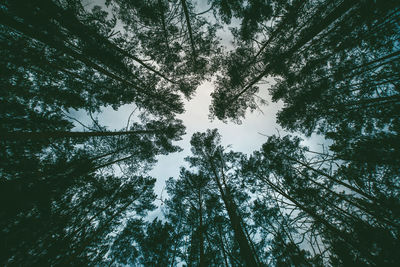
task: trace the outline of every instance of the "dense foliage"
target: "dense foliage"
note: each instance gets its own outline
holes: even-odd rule
[[[218,0],[199,1],[206,10],[200,10],[195,0],[103,1],[57,0],[2,0],[0,6],[0,264],[6,266],[93,266],[317,266],[397,266],[400,261],[400,83],[400,4],[394,0]],[[221,137],[216,129],[194,134],[191,140],[191,155],[186,158],[187,167],[181,167],[179,177],[167,179],[166,186],[168,197],[161,200],[162,216],[149,221],[148,212],[157,208],[154,187],[156,179],[148,175],[158,156],[181,151],[175,143],[185,134],[185,126],[176,116],[184,112],[183,98],[189,99],[195,95],[196,88],[206,80],[214,81],[210,118],[240,123],[249,111],[253,111],[265,104],[267,92],[273,101],[284,103],[276,121],[292,135],[268,137],[264,145],[250,155],[228,150],[221,145]],[[135,108],[124,128],[109,130],[96,117],[106,106],[117,110],[127,103]],[[302,144],[299,134],[323,136],[331,144],[320,151],[312,151]],[[229,28],[233,38],[232,47],[222,47],[218,31]],[[90,123],[86,124],[72,114],[85,114]]]

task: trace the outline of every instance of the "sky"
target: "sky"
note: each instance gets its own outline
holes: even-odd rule
[[[225,123],[218,120],[210,121],[209,117],[209,107],[211,103],[211,97],[210,95],[213,90],[213,82],[206,82],[197,88],[196,93],[191,100],[185,100],[185,112],[176,117],[182,120],[186,128],[186,132],[181,141],[174,143],[181,147],[183,151],[157,157],[158,162],[149,174],[157,179],[154,191],[159,196],[155,204],[159,208],[149,214],[148,220],[161,216],[160,207],[161,202],[159,199],[166,199],[168,196],[164,189],[166,180],[170,177],[178,178],[180,167],[183,166],[188,167],[183,159],[191,154],[190,147],[190,139],[194,132],[204,132],[208,129],[212,129],[217,128],[222,137],[222,145],[230,150],[244,153],[248,155],[261,148],[262,144],[266,142],[268,136],[275,135],[283,136],[289,134],[278,125],[276,121],[276,115],[280,108],[282,108],[282,102],[275,103],[271,101],[268,92],[269,85],[261,85],[259,95],[267,100],[267,105],[261,106],[261,110],[255,111],[247,114],[241,125],[231,122]],[[126,126],[129,116],[135,108],[134,104],[121,106],[116,112],[111,108],[104,108],[102,113],[95,114],[102,126],[107,126],[108,130],[118,130]],[[322,151],[322,145],[327,143],[321,136],[315,135],[309,138],[302,136],[303,140],[303,144],[315,151]],[[88,119],[86,114],[81,111],[70,111],[71,116],[78,119],[85,124],[91,124]],[[83,130],[81,126],[77,126],[75,130]]]
[[[274,134],[284,133],[281,127],[275,123],[276,113],[282,104],[273,103],[268,100],[268,105],[262,107],[262,111],[257,111],[248,114],[240,125],[230,122],[224,123],[216,119],[212,121],[208,118],[209,114],[209,107],[211,103],[211,97],[210,95],[213,90],[213,82],[206,82],[197,88],[196,95],[190,100],[185,100],[185,113],[176,116],[182,120],[186,128],[186,132],[181,141],[174,143],[181,147],[184,151],[163,156],[157,156],[158,162],[150,174],[158,179],[157,183],[157,187],[162,189],[165,180],[171,177],[178,177],[180,166],[184,164],[184,158],[190,155],[190,139],[193,133],[198,132],[204,132],[208,129],[212,129],[217,128],[222,137],[222,143],[225,147],[229,145],[232,150],[243,152],[248,154],[258,149],[266,140],[267,136]],[[116,112],[111,108],[104,108],[101,113],[93,115],[99,119],[100,125],[106,126],[108,130],[118,130],[126,126],[130,114],[135,109],[134,104],[121,106]],[[86,125],[91,125],[90,119],[84,111],[78,111],[70,110],[70,116],[77,119]],[[74,130],[84,130],[78,124]],[[268,99],[267,91],[263,88],[264,96]]]
[[[222,137],[222,145],[229,148],[234,151],[250,154],[254,151],[260,149],[262,144],[266,141],[267,137],[275,134],[283,136],[287,134],[276,122],[276,114],[283,104],[271,102],[268,92],[268,88],[273,83],[273,79],[268,79],[269,84],[260,85],[260,91],[258,95],[267,100],[267,105],[261,107],[261,111],[249,112],[239,125],[232,122],[224,123],[218,120],[210,121],[208,117],[211,100],[210,94],[213,90],[213,82],[205,82],[197,88],[195,96],[190,100],[185,100],[185,112],[176,117],[182,120],[186,128],[186,133],[179,142],[175,142],[184,150],[180,152],[156,157],[158,161],[154,168],[149,174],[157,179],[155,187],[155,192],[159,198],[165,199],[168,196],[164,190],[165,182],[169,177],[178,178],[180,167],[183,166],[188,167],[185,163],[184,158],[190,155],[190,139],[193,133],[198,132],[204,132],[208,129],[212,129],[217,128]],[[102,113],[95,114],[102,126],[107,126],[108,130],[119,130],[126,126],[130,114],[135,108],[134,104],[121,106],[116,112],[111,108],[104,108]],[[310,147],[313,151],[321,151],[322,145],[327,142],[321,137],[315,135],[310,138],[306,138],[301,136],[304,140],[303,144]],[[222,45],[228,50],[232,48],[231,40],[232,36],[227,26],[223,29],[220,29],[217,33]],[[84,123],[91,124],[90,120],[86,114],[82,111],[75,111],[71,110],[70,115]],[[207,1],[201,0],[197,2],[197,8],[200,12],[209,8]],[[213,20],[212,13],[204,15],[210,20]],[[150,217],[153,217],[159,214],[159,210],[155,210]],[[104,1],[96,1],[87,5],[100,4]],[[77,126],[75,130],[82,130],[82,127]],[[234,19],[233,24],[240,23]],[[157,207],[160,203],[158,200]]]
[[[231,122],[225,123],[218,120],[210,121],[208,117],[209,113],[209,106],[211,103],[211,97],[210,95],[213,90],[213,84],[207,81],[197,89],[196,94],[193,99],[185,102],[185,113],[178,116],[186,127],[186,134],[181,142],[176,143],[183,148],[183,152],[158,157],[158,163],[151,173],[154,177],[158,178],[156,190],[163,186],[163,182],[170,177],[178,177],[180,166],[184,165],[184,158],[190,155],[190,139],[194,132],[204,132],[208,129],[212,129],[217,128],[222,137],[222,145],[226,147],[229,145],[230,149],[248,154],[255,150],[259,149],[266,140],[265,135],[277,134],[283,130],[276,124],[275,117],[280,105],[269,101],[269,105],[263,107],[263,111],[256,111],[248,115],[240,125]]]

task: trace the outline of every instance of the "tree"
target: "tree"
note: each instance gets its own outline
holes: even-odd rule
[[[108,0],[98,5],[77,0],[5,0],[0,3],[0,87],[0,252],[0,262],[4,265],[108,265],[201,266],[395,266],[400,260],[396,252],[400,249],[399,134],[399,4],[393,0],[328,0],[318,1],[286,0],[209,0],[205,10],[199,11],[194,0],[158,0],[136,1]],[[163,218],[146,221],[147,212],[155,208],[154,179],[148,175],[158,156],[182,150],[173,142],[181,140],[185,128],[175,116],[184,111],[182,97],[191,98],[202,81],[214,79],[216,88],[212,94],[211,117],[240,123],[248,110],[253,111],[266,102],[260,92],[262,82],[273,83],[268,90],[274,102],[282,101],[283,109],[278,112],[277,121],[286,130],[306,135],[319,134],[332,141],[327,150],[311,151],[302,145],[299,137],[269,137],[264,145],[250,156],[224,149],[216,129],[194,134],[191,139],[192,155],[186,158],[189,168],[182,168],[179,177],[167,180],[168,199],[161,199]],[[132,104],[139,113],[138,118],[129,117],[126,128],[109,130],[92,116],[108,105],[116,109],[125,104]],[[234,38],[233,47],[223,51],[216,31],[229,27]],[[92,119],[92,125],[86,125],[70,114],[77,109]],[[79,124],[84,130],[74,129]]]
[[[255,38],[256,42],[237,37],[238,47],[226,57],[222,75],[217,80],[217,88],[213,95],[213,103],[210,109],[212,115],[220,119],[230,119],[237,121],[244,117],[247,109],[253,110],[258,108],[257,84],[265,78],[276,78],[277,82],[270,90],[273,102],[283,100],[284,108],[278,114],[278,122],[284,127],[292,131],[299,130],[308,135],[316,131],[320,133],[340,132],[344,125],[349,125],[357,130],[354,137],[358,139],[367,136],[373,137],[376,131],[383,132],[388,128],[396,135],[398,97],[396,89],[398,81],[392,75],[398,72],[398,49],[395,42],[397,38],[396,22],[398,15],[398,6],[394,1],[384,2],[358,1],[324,1],[319,3],[299,1],[285,1],[275,5],[272,17],[281,17],[263,31],[258,31],[259,39]],[[259,18],[258,24],[266,23],[268,19]],[[268,36],[265,41],[261,34]],[[343,115],[337,117],[338,112]]]
[[[143,55],[150,59],[155,61],[165,73],[170,72],[180,89],[188,98],[193,94],[195,89],[204,78],[208,78],[216,71],[217,65],[214,58],[220,51],[216,34],[219,25],[213,24],[202,16],[195,13],[195,3],[186,0],[174,1],[159,0],[153,1],[129,2],[117,0],[106,3],[116,11],[118,18],[130,32],[136,33],[135,36],[125,35],[124,39],[129,38],[131,43],[127,43],[128,47],[134,48],[138,47],[142,48]]]
[[[124,229],[116,238],[113,244],[112,251],[113,263],[134,264],[139,264],[149,266],[175,266],[171,263],[171,259],[173,252],[171,249],[171,244],[174,240],[172,235],[173,229],[171,225],[167,222],[164,223],[156,218],[151,222],[144,222],[139,220],[131,219],[129,220]]]
[[[209,130],[205,133],[195,133],[191,138],[192,152],[193,156],[187,158],[186,160],[194,167],[207,174],[217,188],[219,196],[223,201],[225,209],[228,214],[229,220],[234,233],[235,239],[238,245],[239,245],[241,258],[246,266],[258,266],[257,258],[254,251],[251,246],[250,241],[246,235],[245,230],[245,225],[238,208],[237,203],[237,199],[235,199],[235,191],[233,191],[232,184],[228,184],[230,176],[226,164],[235,162],[237,155],[231,154],[225,160],[222,147],[220,145],[220,137],[216,130]]]
[[[136,102],[135,104],[155,114],[162,115],[183,112],[182,104],[172,90],[163,90],[157,87],[163,86],[160,82],[160,77],[165,80],[165,76],[153,68],[143,63],[143,61],[134,57],[135,62],[142,62],[141,67],[151,73],[143,73],[142,69],[136,68],[134,64],[125,64],[126,51],[116,46],[105,34],[110,34],[115,26],[116,20],[112,23],[106,19],[107,12],[102,11],[97,7],[90,13],[83,9],[79,8],[79,2],[72,2],[65,8],[50,1],[35,1],[28,3],[11,1],[4,4],[2,23],[10,34],[19,36],[38,47],[41,60],[34,62],[32,67],[28,67],[33,76],[42,75],[46,76],[53,72],[72,81],[74,86],[80,85],[84,88],[103,87],[103,93],[96,98],[116,107],[124,103]],[[72,66],[55,60],[52,56],[55,52],[56,59],[61,56],[73,62]],[[8,57],[10,62],[15,62],[15,47],[10,47],[12,52]],[[86,24],[79,20],[79,15],[87,19]],[[41,71],[50,67],[52,71]],[[36,10],[33,14],[26,10]],[[93,94],[90,90],[87,94],[91,96]],[[50,50],[50,54],[43,53]],[[27,68],[26,63],[21,66]],[[93,20],[98,23],[93,25]],[[43,83],[37,83],[41,87]]]
[[[215,206],[208,205],[216,196],[210,183],[209,178],[201,173],[196,174],[182,168],[178,180],[169,179],[167,183],[167,191],[171,198],[166,201],[165,215],[172,225],[179,229],[179,238],[174,242],[182,244],[182,239],[186,238],[190,241],[188,248],[183,248],[181,244],[181,250],[186,250],[187,255],[186,260],[188,265],[208,266],[213,263],[216,264],[221,263],[220,259],[221,255],[217,250],[217,247],[210,241],[210,237],[213,233],[214,226],[212,223],[214,216],[217,216],[218,212],[214,210]],[[176,206],[176,202],[180,202],[179,206]]]
[[[64,148],[57,143],[67,143],[71,132],[67,132],[66,137],[58,136],[59,142],[48,141],[52,150],[38,153],[42,158],[21,169],[20,165],[30,161],[29,157],[21,159],[19,154],[4,150],[7,156],[5,160],[19,159],[10,166],[3,165],[2,174],[10,179],[1,182],[2,219],[4,228],[2,234],[3,246],[16,251],[2,254],[6,257],[12,258],[13,253],[24,253],[17,243],[11,245],[8,240],[19,241],[30,249],[33,256],[44,262],[59,262],[55,259],[63,255],[64,259],[74,260],[85,255],[88,246],[95,244],[101,235],[106,234],[118,219],[141,202],[146,203],[147,207],[141,210],[152,209],[151,203],[155,197],[150,186],[141,187],[140,179],[146,179],[154,183],[152,178],[133,178],[137,175],[143,175],[156,161],[154,156],[178,151],[180,148],[172,144],[172,140],[179,140],[183,130],[180,121],[175,121],[166,127],[163,121],[148,121],[146,127],[151,134],[111,133],[97,132],[95,137],[71,143]],[[30,143],[35,144],[35,140],[19,140],[17,141],[4,141],[5,147],[13,150]],[[28,232],[33,223],[45,222],[51,219],[44,228],[40,227],[37,232],[32,232],[32,240],[28,242],[27,235],[19,236],[24,231]],[[104,225],[96,231],[90,228],[93,223],[100,223],[104,220]],[[43,248],[49,246],[48,250],[55,249],[52,244],[63,245],[51,253]],[[18,258],[24,261],[28,259],[28,254],[21,254]],[[136,123],[132,127],[139,130],[142,126]],[[115,175],[117,165],[122,175]],[[43,251],[32,250],[35,245]],[[72,253],[79,243],[83,243]],[[69,253],[61,251],[68,248]],[[83,148],[79,147],[79,143],[84,144]],[[160,131],[151,129],[165,129]],[[55,242],[54,238],[60,241]]]
[[[331,175],[328,168],[333,159],[328,158],[323,161],[315,160],[316,164],[307,155],[308,149],[299,145],[299,139],[287,137],[279,138],[272,136],[267,141],[259,152],[254,152],[253,156],[248,159],[243,166],[244,175],[248,177],[251,186],[259,186],[258,191],[268,187],[269,192],[266,197],[265,201],[269,198],[276,198],[279,208],[289,215],[290,220],[297,221],[295,229],[310,237],[302,237],[309,242],[311,247],[318,243],[330,253],[330,260],[332,265],[339,264],[394,265],[397,260],[396,255],[392,253],[391,249],[398,246],[397,238],[399,226],[397,221],[398,215],[393,215],[398,208],[393,206],[386,206],[386,202],[382,201],[380,194],[376,194],[366,187],[362,188],[360,183],[354,185],[351,179],[347,178],[347,183],[342,181],[343,177],[337,168]],[[395,186],[386,189],[395,194]],[[326,255],[321,254],[317,257],[326,259]],[[365,235],[367,231],[375,234]]]
[[[128,213],[143,217],[147,211],[152,209],[154,179],[145,174],[156,161],[156,155],[175,152],[181,149],[172,142],[179,140],[184,133],[182,122],[174,118],[175,114],[183,112],[183,106],[177,93],[185,86],[169,77],[152,62],[141,59],[142,51],[133,52],[126,47],[129,40],[121,41],[122,34],[116,34],[117,15],[97,5],[91,11],[82,6],[81,1],[50,1],[6,1],[1,3],[1,64],[4,74],[1,78],[0,112],[0,154],[2,158],[0,166],[1,214],[1,246],[3,251],[0,262],[4,264],[24,264],[28,262],[43,265],[73,262],[79,265],[100,261],[110,240],[104,238],[118,227],[118,222]],[[93,119],[93,126],[84,125],[69,114],[71,109],[85,111],[91,116],[103,107],[111,105],[115,109],[126,103],[133,103],[142,113],[136,121],[120,131],[107,131]],[[79,123],[85,128],[84,132],[73,131],[73,121]]]

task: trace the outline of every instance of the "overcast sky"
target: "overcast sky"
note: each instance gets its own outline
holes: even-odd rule
[[[261,145],[267,140],[267,136],[280,134],[282,136],[287,134],[276,122],[276,113],[281,107],[283,103],[273,103],[270,99],[268,92],[269,85],[261,85],[259,95],[267,100],[268,104],[261,107],[263,111],[256,111],[252,113],[248,113],[246,117],[240,125],[231,122],[225,123],[217,120],[211,121],[208,118],[211,99],[210,95],[213,90],[213,86],[212,82],[206,82],[197,89],[194,97],[189,101],[185,101],[185,113],[177,116],[183,123],[186,127],[186,133],[181,141],[176,144],[183,148],[182,152],[167,155],[158,157],[158,162],[155,167],[149,174],[157,179],[155,188],[155,192],[160,197],[164,198],[167,196],[165,191],[161,196],[166,180],[170,177],[178,178],[180,166],[185,166],[184,158],[190,155],[190,139],[193,133],[198,132],[203,132],[209,129],[217,128],[222,136],[222,143],[225,147],[229,145],[231,150],[250,154],[254,151],[260,149]],[[102,113],[96,115],[101,125],[107,126],[108,130],[119,130],[126,126],[130,114],[135,109],[134,104],[121,106],[116,112],[111,108],[105,108]],[[308,146],[317,151],[321,151],[321,145],[324,141],[323,137],[315,136],[308,138],[301,136],[304,140],[303,144]],[[231,42],[232,38],[227,26],[225,28],[218,31],[218,37],[221,38],[221,44],[228,49],[232,48]],[[74,117],[85,123],[91,124],[86,113],[79,111],[71,111],[70,114]],[[199,11],[208,9],[207,1],[199,0],[197,6]],[[150,217],[158,215],[160,211],[154,211]],[[211,14],[206,14],[208,19],[213,20]],[[77,127],[76,130],[82,130],[82,127]],[[233,24],[237,24],[237,20],[233,20]],[[97,0],[96,4],[102,3]]]
[[[262,107],[262,111],[256,111],[252,113],[248,113],[242,124],[239,125],[231,122],[225,123],[217,120],[211,121],[208,118],[211,99],[210,95],[213,90],[213,84],[210,82],[206,82],[198,88],[194,97],[189,101],[185,101],[185,113],[177,116],[181,120],[186,127],[186,134],[176,144],[183,148],[182,152],[157,157],[158,161],[154,168],[149,174],[157,179],[155,189],[155,193],[160,197],[164,199],[168,196],[163,189],[165,185],[165,181],[170,177],[178,178],[179,174],[179,170],[181,166],[186,166],[184,158],[190,155],[190,139],[193,133],[198,132],[203,132],[209,129],[217,128],[222,137],[222,143],[225,147],[229,145],[231,150],[250,154],[254,151],[260,149],[261,145],[266,141],[267,136],[280,134],[282,136],[287,134],[276,122],[276,114],[283,104],[279,103],[272,103],[268,94],[268,85],[262,85],[259,95],[267,99],[268,104]],[[111,108],[107,108],[101,113],[96,115],[99,119],[101,125],[107,126],[109,130],[118,130],[126,126],[129,115],[134,109],[134,105],[125,105],[115,111]],[[304,140],[303,144],[309,146],[314,150],[321,151],[321,145],[324,141],[323,137],[315,136],[308,138],[301,136]],[[75,118],[79,118],[82,122],[90,124],[85,114],[77,111],[70,112]],[[158,209],[150,213],[148,220],[160,215],[160,210]],[[160,200],[155,203],[159,206]],[[76,128],[82,130],[81,126]]]

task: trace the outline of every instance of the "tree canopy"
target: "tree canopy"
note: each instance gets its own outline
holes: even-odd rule
[[[394,0],[156,0],[134,1],[112,0],[99,1],[67,0],[2,0],[0,6],[0,263],[5,266],[93,266],[336,266],[397,266],[400,261],[400,138],[400,3]],[[275,119],[286,132],[281,136],[268,136],[261,147],[248,155],[221,145],[223,137],[216,129],[194,133],[190,141],[191,153],[179,169],[179,175],[165,180],[166,197],[156,196],[154,189],[158,177],[149,175],[159,156],[183,151],[176,143],[186,134],[184,122],[177,117],[185,111],[185,103],[195,97],[197,88],[206,81],[213,83],[209,118],[241,124],[248,113],[260,109],[270,99],[283,105]],[[124,127],[111,129],[98,118],[106,107],[116,110],[127,104],[134,109]],[[327,141],[322,150],[314,151],[304,145],[302,138],[318,134]],[[232,40],[222,40],[223,32],[228,30]]]

